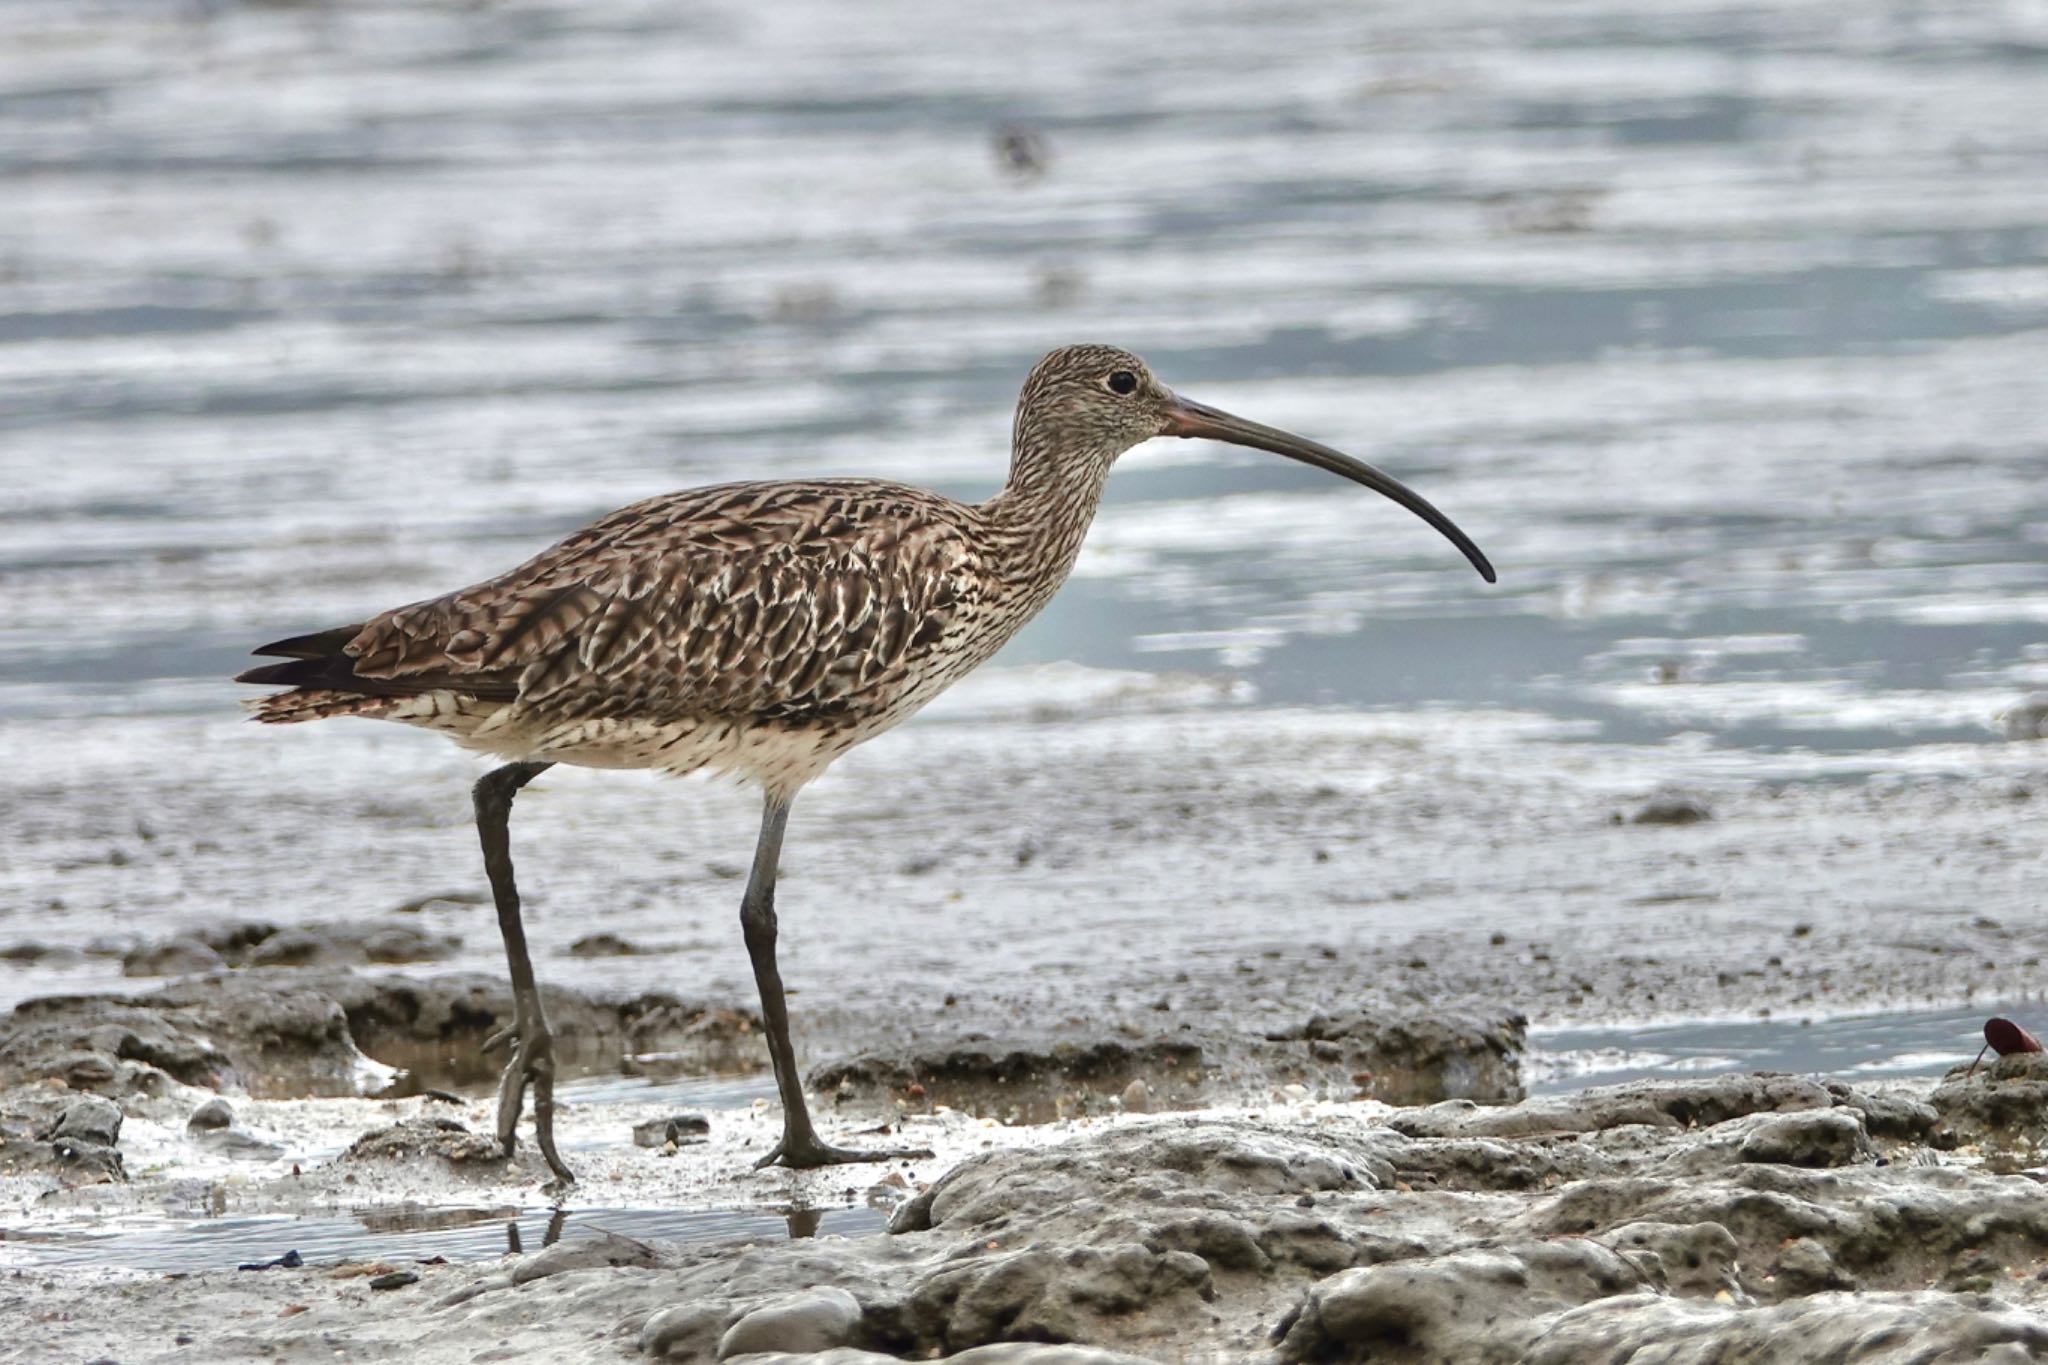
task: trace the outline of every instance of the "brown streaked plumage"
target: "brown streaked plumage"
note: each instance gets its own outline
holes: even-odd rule
[[[291,687],[252,703],[257,720],[281,724],[345,714],[403,722],[443,732],[467,748],[513,760],[476,784],[477,819],[513,975],[517,1050],[500,1089],[499,1132],[509,1154],[526,1086],[535,1089],[536,1138],[557,1177],[573,1179],[553,1148],[551,1043],[524,943],[505,827],[515,791],[557,761],[596,767],[729,771],[763,787],[766,812],[741,918],[759,985],[785,1121],[783,1138],[762,1162],[804,1167],[893,1155],[838,1150],[818,1139],[803,1102],[774,955],[773,881],[785,820],[795,794],[849,748],[893,726],[992,655],[1044,606],[1070,572],[1116,457],[1152,436],[1208,437],[1273,451],[1343,475],[1403,503],[1450,538],[1490,582],[1494,573],[1482,554],[1445,516],[1388,475],[1330,449],[1181,398],[1159,384],[1134,354],[1087,344],[1051,352],[1029,374],[1017,407],[1009,481],[987,502],[967,505],[906,485],[859,479],[730,484],[664,495],[617,510],[502,576],[350,626],[277,642],[255,651],[289,661],[248,670],[237,681]]]

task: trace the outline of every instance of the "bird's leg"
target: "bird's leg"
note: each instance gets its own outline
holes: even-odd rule
[[[574,1183],[574,1176],[557,1152],[553,1131],[553,1040],[546,1021],[524,933],[509,846],[509,816],[515,793],[553,764],[546,762],[516,762],[491,771],[476,783],[473,794],[479,836],[507,955],[514,1002],[513,1023],[485,1042],[486,1050],[508,1040],[515,1046],[499,1085],[497,1135],[508,1157],[515,1151],[518,1119],[528,1085],[533,1086],[536,1139],[548,1167],[563,1184]]]
[[[757,1170],[777,1163],[795,1169],[933,1155],[929,1150],[882,1151],[841,1149],[824,1143],[817,1135],[807,1109],[791,1043],[784,989],[776,962],[777,919],[773,900],[780,851],[789,808],[788,803],[771,795],[767,798],[757,849],[741,912],[743,931],[759,991],[775,1077],[784,1112],[783,1135],[774,1148],[755,1165]]]

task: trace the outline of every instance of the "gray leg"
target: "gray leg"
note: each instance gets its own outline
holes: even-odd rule
[[[784,991],[775,957],[777,934],[774,889],[789,805],[770,796],[766,801],[757,849],[741,912],[743,931],[758,987],[776,1081],[784,1112],[784,1134],[769,1154],[756,1163],[756,1169],[778,1163],[795,1169],[933,1155],[929,1150],[857,1151],[832,1147],[818,1138],[806,1106],[792,1048]]]
[[[553,1094],[554,1064],[552,1044],[525,938],[509,846],[508,820],[515,793],[553,764],[548,762],[517,762],[495,769],[477,782],[473,792],[478,831],[507,955],[514,1002],[514,1022],[485,1043],[487,1049],[510,1039],[517,1045],[499,1086],[498,1136],[508,1157],[515,1151],[518,1119],[528,1084],[533,1088],[536,1137],[546,1164],[561,1182],[574,1184],[574,1176],[557,1152],[553,1132]]]

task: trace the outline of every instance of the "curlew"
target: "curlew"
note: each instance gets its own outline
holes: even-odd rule
[[[508,760],[473,787],[475,818],[509,964],[514,1020],[493,1042],[514,1045],[499,1088],[497,1135],[509,1156],[529,1087],[539,1150],[560,1181],[574,1180],[553,1140],[553,1047],[521,923],[507,828],[514,794],[552,765],[733,773],[763,790],[763,819],[740,911],[784,1117],[780,1140],[758,1164],[808,1168],[904,1154],[836,1148],[820,1139],[805,1106],[776,958],[775,879],[786,823],[795,796],[844,752],[896,725],[992,655],[1046,604],[1071,570],[1116,458],[1154,436],[1211,438],[1290,457],[1359,483],[1399,503],[1444,534],[1490,583],[1495,575],[1483,553],[1444,514],[1392,476],[1330,448],[1180,397],[1156,381],[1138,356],[1106,345],[1075,345],[1051,352],[1027,376],[1015,415],[1009,479],[990,500],[968,505],[907,485],[864,479],[734,483],[662,495],[615,511],[502,576],[348,626],[275,642],[253,652],[289,660],[245,671],[237,681],[290,687],[251,703],[257,721],[291,723],[349,714],[436,729],[467,749]]]

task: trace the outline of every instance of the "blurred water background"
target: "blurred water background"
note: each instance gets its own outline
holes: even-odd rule
[[[308,752],[241,726],[225,681],[257,641],[342,622],[496,572],[606,509],[656,491],[723,479],[865,473],[981,498],[1000,482],[1016,385],[1044,349],[1079,339],[1128,344],[1186,394],[1316,437],[1394,470],[1459,520],[1501,569],[1489,589],[1425,526],[1355,488],[1287,462],[1201,443],[1154,443],[1124,460],[1073,583],[998,662],[1210,677],[1240,703],[1535,717],[1569,744],[1654,746],[1745,781],[2024,776],[2038,765],[2009,711],[2048,679],[2048,4],[1654,0],[962,6],[703,3],[252,4],[10,0],[0,7],[0,715],[12,780],[1,785],[0,909],[21,933],[80,939],[127,909],[62,869],[132,841],[80,794],[137,782],[213,782],[252,804],[187,846],[292,848],[293,826],[250,837]],[[429,738],[362,727],[335,744],[460,770]],[[192,885],[169,873],[140,899],[191,914]],[[445,848],[463,848],[461,788],[448,785]],[[355,868],[388,901],[408,879]]]

